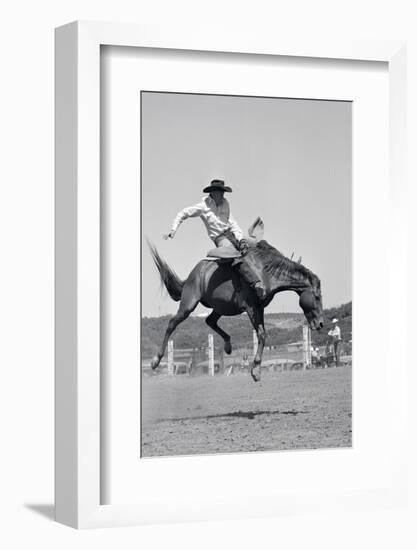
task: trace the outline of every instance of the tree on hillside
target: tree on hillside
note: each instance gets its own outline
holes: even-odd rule
[[[286,344],[301,340],[302,336],[301,327],[304,321],[304,316],[300,313],[274,313],[265,315],[265,323],[267,330],[267,346]],[[178,327],[173,336],[176,348],[199,348],[206,345],[209,328],[206,324],[204,318],[198,317],[190,317]],[[347,341],[351,340],[352,324],[352,302],[337,307],[326,309],[324,313],[325,322],[324,327],[320,332],[312,331],[312,340],[314,345],[325,345],[327,341],[332,318],[338,318],[343,340]],[[141,324],[141,345],[142,353],[146,358],[154,355],[162,341],[170,316],[161,317],[143,317]],[[231,335],[235,347],[244,347],[252,345],[252,327],[246,315],[231,317],[223,317],[219,323],[222,328]],[[292,321],[285,326],[293,327],[288,329],[277,327],[277,321],[286,319]],[[221,339],[215,335],[217,345],[221,345]]]

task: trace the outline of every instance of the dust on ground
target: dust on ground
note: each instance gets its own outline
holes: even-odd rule
[[[282,372],[264,372],[260,383],[254,383],[249,375],[244,374],[197,377],[158,375],[142,379],[142,414],[141,453],[142,457],[260,451],[348,447],[352,446],[352,410],[351,367],[339,368]]]

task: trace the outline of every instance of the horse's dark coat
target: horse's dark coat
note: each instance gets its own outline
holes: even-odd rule
[[[264,240],[257,242],[253,241],[244,259],[259,276],[266,288],[266,297],[261,303],[257,298],[252,288],[242,280],[230,264],[219,263],[202,259],[183,282],[160,256],[155,248],[151,245],[151,252],[163,283],[172,299],[180,302],[179,310],[169,321],[162,346],[152,362],[152,367],[156,368],[164,354],[170,336],[178,324],[185,320],[195,308],[199,302],[213,310],[206,320],[207,324],[224,339],[226,354],[231,352],[230,336],[217,325],[218,320],[222,315],[231,316],[246,312],[258,335],[258,347],[251,371],[254,381],[260,380],[260,368],[265,341],[264,310],[278,292],[293,290],[300,296],[300,305],[310,326],[315,329],[320,329],[323,324],[321,289],[319,278],[306,267],[287,258]]]

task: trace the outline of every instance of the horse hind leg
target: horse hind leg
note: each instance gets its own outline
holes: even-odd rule
[[[196,294],[192,286],[187,287],[186,285],[183,290],[179,308],[177,312],[170,320],[164,336],[163,342],[159,350],[153,358],[151,362],[151,366],[153,370],[157,368],[161,360],[165,353],[168,342],[171,335],[179,324],[183,322],[192,312],[196,307],[200,300],[200,296]]]
[[[226,354],[230,355],[232,351],[231,341],[230,335],[228,334],[217,325],[217,321],[220,319],[220,315],[213,310],[206,319],[206,324],[214,331],[221,336],[224,341],[224,350]]]

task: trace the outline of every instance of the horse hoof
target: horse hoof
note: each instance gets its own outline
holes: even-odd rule
[[[255,382],[259,382],[261,380],[260,371],[256,372],[253,370],[251,370],[251,376],[254,381]]]
[[[154,370],[158,367],[160,360],[161,359],[157,356],[155,356],[152,360],[150,364],[152,369],[153,370]]]
[[[232,346],[230,342],[231,341],[226,341],[224,345],[224,350],[226,354],[230,355],[232,351]]]

